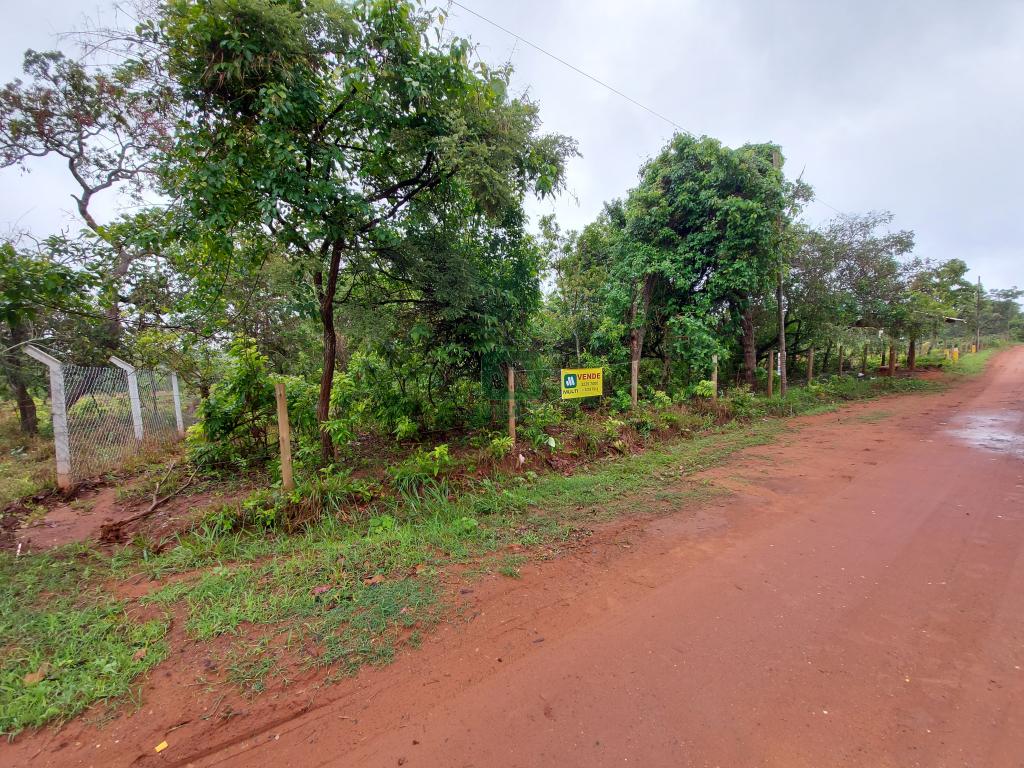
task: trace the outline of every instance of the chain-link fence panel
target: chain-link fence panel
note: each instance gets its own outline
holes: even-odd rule
[[[137,378],[144,437],[147,442],[159,444],[173,441],[177,436],[177,426],[171,377],[169,373],[160,371],[138,369],[136,374]]]
[[[135,369],[134,376],[138,392],[138,413],[133,413],[130,372],[121,367],[88,367],[64,364],[62,368],[64,383],[68,441],[72,479],[77,482],[118,468],[145,449],[159,449],[179,440],[179,427],[176,414],[174,389],[171,372]],[[192,393],[179,389],[183,430],[195,421],[196,399]]]
[[[127,373],[116,367],[86,367],[64,364],[65,397],[72,476],[77,480],[93,476],[118,466],[140,449],[134,429]]]

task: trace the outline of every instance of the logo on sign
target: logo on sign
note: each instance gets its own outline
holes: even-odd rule
[[[577,379],[575,374],[565,374],[564,379],[564,388],[569,389],[574,389],[577,385]]]

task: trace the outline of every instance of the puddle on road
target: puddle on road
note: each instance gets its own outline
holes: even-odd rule
[[[1024,412],[1012,410],[965,415],[956,420],[957,427],[946,430],[949,434],[974,447],[998,453],[1011,455],[1024,459]]]

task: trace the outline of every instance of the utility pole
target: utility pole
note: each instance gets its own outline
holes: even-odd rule
[[[785,397],[787,390],[785,317],[783,284],[784,274],[783,245],[783,221],[781,211],[777,218],[778,244],[778,267],[776,293],[778,309],[778,348],[779,370],[779,388],[780,396]],[[781,156],[778,150],[773,150],[772,160],[774,168],[781,171]]]

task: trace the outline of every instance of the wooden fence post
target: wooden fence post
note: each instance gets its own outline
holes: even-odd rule
[[[861,374],[866,376],[868,353],[868,344],[865,342],[863,346],[862,354],[861,367]]]
[[[770,398],[773,396],[774,370],[775,366],[775,355],[774,350],[770,350],[769,352],[767,374],[767,397]]]
[[[292,466],[290,429],[285,384],[278,381],[275,385],[275,395],[277,410],[281,475],[283,488],[289,491],[295,488]]]
[[[717,400],[718,396],[718,376],[719,372],[718,367],[718,354],[713,354],[712,361],[712,371],[713,399]]]
[[[814,349],[813,347],[809,349],[808,356],[807,381],[808,384],[811,384],[813,380],[814,358]]]
[[[507,367],[508,414],[508,433],[514,446],[516,441],[515,391],[515,370],[514,365],[510,362]]]
[[[26,345],[23,350],[27,355],[48,366],[51,401],[51,418],[54,437],[56,473],[58,487],[64,491],[70,490],[73,483],[70,452],[70,444],[67,419],[65,387],[62,362],[32,345]]]

